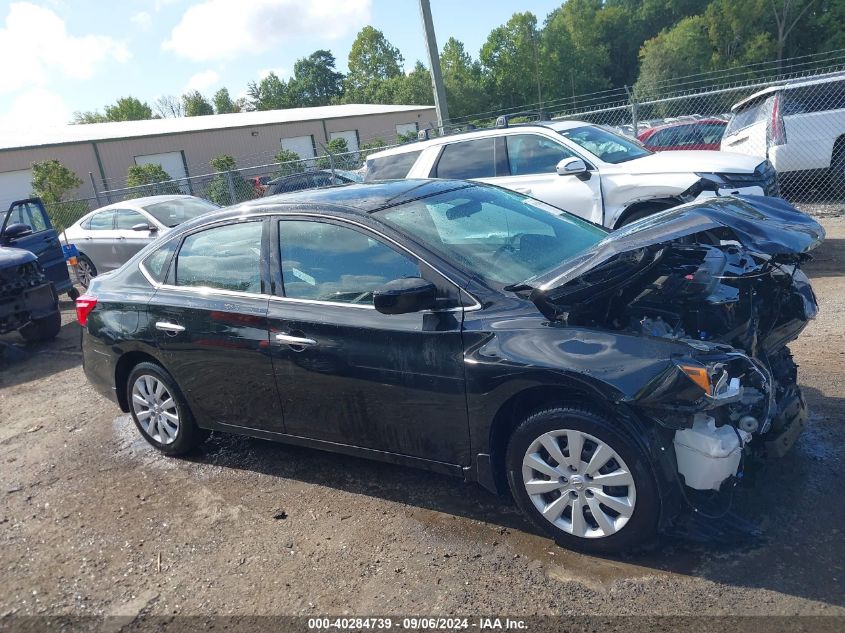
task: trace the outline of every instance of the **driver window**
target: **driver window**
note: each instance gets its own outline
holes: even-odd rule
[[[34,233],[46,230],[48,226],[44,213],[37,205],[27,203],[15,206],[9,213],[9,217],[7,225],[18,224],[24,224],[30,227]]]
[[[511,176],[548,173],[556,173],[556,166],[562,160],[576,156],[562,145],[542,136],[531,134],[518,134],[506,137],[508,158]]]
[[[279,226],[282,269],[285,297],[354,304],[371,305],[373,290],[393,279],[420,276],[419,266],[410,259],[375,239],[355,229],[319,221],[281,220]]]

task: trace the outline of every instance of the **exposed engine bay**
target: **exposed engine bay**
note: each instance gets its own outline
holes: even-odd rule
[[[649,243],[633,231],[627,239],[634,247],[627,249],[614,245],[598,264],[560,284],[566,272],[551,283],[542,295],[537,291],[531,296],[548,317],[570,325],[611,330],[684,343],[692,351],[634,398],[663,428],[675,430],[674,445],[680,472],[689,488],[717,491],[730,477],[742,477],[740,455],[764,458],[784,455],[804,428],[807,414],[788,343],[794,341],[817,311],[816,297],[800,264],[811,256],[806,253],[823,239],[823,229],[813,236],[808,225],[794,228],[795,244],[790,244],[789,226],[760,227],[766,241],[728,224],[729,218],[724,222],[702,222],[701,230],[676,231],[671,239]],[[798,213],[781,200],[775,205]]]

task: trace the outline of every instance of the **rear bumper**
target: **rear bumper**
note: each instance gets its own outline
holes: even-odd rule
[[[115,381],[115,369],[116,359],[106,346],[102,345],[94,338],[89,335],[86,328],[82,328],[82,339],[81,343],[83,362],[83,369],[87,379],[97,392],[118,404]]]
[[[50,316],[58,312],[57,296],[52,284],[48,282],[28,289],[15,296],[0,299],[0,333],[16,330],[34,319],[39,319]]]

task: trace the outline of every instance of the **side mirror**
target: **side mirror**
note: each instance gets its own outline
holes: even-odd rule
[[[412,313],[430,309],[435,306],[436,288],[432,283],[421,278],[415,277],[394,280],[385,284],[373,292],[373,304],[377,311],[384,314],[401,314]]]
[[[571,157],[560,161],[556,166],[556,171],[558,175],[564,176],[581,174],[586,172],[587,168],[586,164],[581,158]]]
[[[32,227],[26,224],[20,223],[16,223],[7,226],[4,231],[2,237],[5,241],[13,241],[17,239],[31,235],[33,232]]]
[[[143,223],[139,223],[131,227],[133,231],[143,231],[156,232],[158,231],[158,227],[154,225],[150,224]]]

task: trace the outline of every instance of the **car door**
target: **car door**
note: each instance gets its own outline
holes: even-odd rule
[[[159,286],[148,305],[148,316],[165,366],[182,390],[194,414],[202,424],[252,429],[280,433],[284,430],[283,417],[275,382],[268,338],[267,307],[269,298],[265,293],[266,247],[263,243],[264,220],[230,221],[191,232],[182,239],[164,283]]]
[[[122,264],[127,261],[145,246],[154,239],[157,234],[158,227],[139,211],[128,209],[116,209],[115,224],[116,239],[113,245],[115,260]],[[136,230],[132,227],[143,225],[155,227],[156,231],[144,230]]]
[[[36,256],[46,276],[54,285],[57,291],[62,292],[67,291],[71,286],[67,267],[61,245],[56,231],[53,227],[44,207],[37,198],[15,202],[11,205],[0,227],[0,244],[30,251]],[[15,224],[23,224],[31,227],[32,233],[12,240],[4,237],[6,227]]]
[[[509,175],[495,179],[492,183],[533,197],[563,209],[598,224],[603,222],[600,174],[586,161],[588,172],[562,176],[557,174],[556,167],[561,160],[580,157],[562,144],[543,135],[531,133],[505,135]]]
[[[359,225],[336,219],[295,216],[279,218],[272,266],[281,273],[269,306],[269,320],[274,369],[285,414],[286,431],[291,435],[454,464],[468,464],[469,452],[461,337],[462,309],[386,316],[376,311],[372,303],[372,290],[396,278],[424,276],[437,284],[445,305],[459,305],[459,290],[398,246]]]
[[[117,267],[115,255],[113,251],[113,245],[116,239],[116,233],[114,227],[115,213],[114,209],[107,209],[94,214],[80,226],[84,232],[83,236],[77,240],[77,246],[81,254],[87,257],[94,265],[99,274],[113,269]]]

